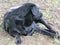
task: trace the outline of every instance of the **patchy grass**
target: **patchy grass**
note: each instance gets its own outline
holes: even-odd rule
[[[59,1],[55,0],[50,1],[52,2],[48,2],[47,1],[46,6],[50,7],[51,6],[55,6],[59,4]]]
[[[56,39],[52,40],[52,43],[60,43],[60,41],[59,40],[55,38]]]
[[[37,42],[34,42],[30,45],[41,45],[41,44]]]
[[[49,10],[45,10],[47,11],[42,11],[44,17],[47,17],[51,19],[52,18],[51,13],[51,11]]]
[[[47,10],[42,12],[44,13],[43,14],[44,16],[52,14],[51,13],[51,11]]]
[[[0,7],[3,7],[3,4],[0,4]]]
[[[11,3],[12,3],[16,1],[17,0],[7,0]]]
[[[53,6],[54,9],[54,6],[57,6],[58,4],[60,4],[59,2],[59,0],[53,0],[51,2],[47,2],[44,5],[43,2],[41,1],[42,3],[40,3],[40,0],[35,0],[35,1],[30,0],[30,2],[33,2],[37,4],[39,4],[43,6],[43,5],[47,7],[48,6],[47,10],[44,10],[42,12],[44,16],[44,17],[48,17],[48,18],[46,18],[48,21],[51,20],[51,17],[53,20],[52,22],[54,21],[54,22],[56,22],[54,23],[54,28],[57,30],[60,25],[60,12],[58,13],[57,14],[55,12],[51,15],[52,12],[48,8],[50,8],[50,6]],[[53,40],[50,38],[46,36],[44,36],[43,35],[39,37],[39,34],[37,34],[35,33],[35,34],[33,34],[33,36],[30,38],[30,37],[26,38],[23,37],[23,39],[22,40],[27,42],[22,42],[25,45],[26,44],[26,45],[60,45],[60,41],[56,39]],[[12,40],[10,36],[8,36],[8,34],[6,34],[6,32],[4,32],[4,30],[0,27],[0,44],[3,44],[3,45],[17,45],[15,44],[15,40],[13,41],[13,39]],[[22,0],[18,0],[18,1],[15,0],[7,0],[7,2],[5,2],[5,0],[4,1],[1,1],[1,3],[0,3],[0,7],[2,11],[0,12],[0,16],[2,15],[2,12],[4,16],[4,13],[3,13],[5,9],[10,8],[10,5],[12,7],[13,6],[13,3],[15,5],[17,4],[17,5],[23,4],[24,2]],[[0,25],[2,24],[2,20],[1,20],[1,17],[0,17]],[[56,14],[56,16],[54,15],[53,17],[52,16],[53,14]],[[43,7],[44,8],[46,9],[45,7]],[[15,2],[17,2],[16,4]],[[56,18],[54,18],[55,16]],[[56,25],[55,23],[57,23]],[[26,1],[29,2],[26,0]],[[49,20],[48,20],[49,17]],[[34,37],[32,38],[32,37]],[[20,1],[20,2],[19,1]],[[37,1],[38,1],[38,2]],[[19,2],[19,3],[18,2]],[[7,3],[7,4],[6,4]],[[42,8],[42,7],[41,7]],[[59,8],[60,8],[60,7]],[[57,9],[57,8],[56,8]],[[57,15],[58,14],[58,15]],[[51,21],[50,22],[51,22]],[[58,24],[58,25],[57,25]],[[41,26],[41,25],[40,25]],[[56,27],[55,27],[56,26]],[[60,30],[60,29],[59,30]],[[46,37],[47,37],[47,38]],[[10,38],[10,39],[9,38]],[[46,43],[47,42],[47,43]]]

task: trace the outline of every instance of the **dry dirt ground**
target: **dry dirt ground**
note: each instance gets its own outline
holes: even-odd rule
[[[2,27],[3,17],[4,15],[8,8],[9,9],[11,7],[19,5],[21,5],[27,2],[31,2],[36,4],[39,5],[40,10],[43,14],[44,19],[50,24],[53,28],[54,29],[60,33],[60,0],[0,0],[0,45],[17,45],[15,43],[15,39],[13,38],[2,29],[3,25]],[[60,41],[56,39],[53,39],[47,36],[40,34],[35,33],[35,34],[32,35],[34,36],[30,36],[22,37],[24,36],[21,37],[23,41],[22,44],[23,45],[60,45]],[[42,26],[41,24],[40,26]]]

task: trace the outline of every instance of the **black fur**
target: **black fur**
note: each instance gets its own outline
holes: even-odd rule
[[[14,9],[14,8],[8,10],[6,14],[4,16],[4,27],[5,31],[7,31],[11,36],[16,37],[17,41],[17,45],[18,44],[20,43],[21,45],[21,38],[20,37],[21,35],[25,36],[29,35],[30,37],[34,32],[35,31],[43,34],[46,35],[53,37],[57,35],[55,34],[58,33],[54,31],[51,27],[52,26],[50,26],[46,23],[42,17],[43,16],[41,12],[40,13],[38,7],[34,4],[30,3],[26,3],[21,6],[19,6],[19,7]],[[40,29],[40,27],[36,24],[39,22],[46,26],[48,29],[44,30]]]

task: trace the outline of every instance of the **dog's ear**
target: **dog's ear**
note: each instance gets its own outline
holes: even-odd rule
[[[33,15],[36,17],[34,18],[42,17],[42,13],[40,12],[38,7],[37,6],[33,6],[31,10]]]

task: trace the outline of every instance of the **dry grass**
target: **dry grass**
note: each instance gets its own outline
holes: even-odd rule
[[[21,5],[27,2],[31,2],[39,5],[40,6],[40,10],[43,14],[45,16],[43,16],[46,21],[57,31],[60,32],[60,2],[59,4],[60,0],[51,0],[53,1],[49,0],[44,0],[46,1],[42,0],[0,0],[0,25],[1,25],[3,21],[3,17],[8,8],[9,8],[13,6]],[[51,38],[44,35],[39,34],[35,33],[33,36],[21,37],[23,41],[22,44],[23,45],[60,45],[60,41],[56,39],[51,39]],[[1,26],[0,28],[0,45],[17,45],[15,43],[15,39],[8,35],[2,28]]]

